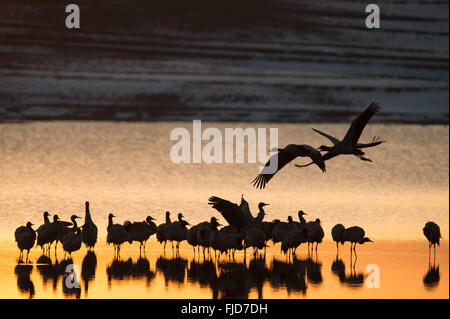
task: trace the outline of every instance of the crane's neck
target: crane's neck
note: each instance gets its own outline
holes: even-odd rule
[[[256,218],[254,219],[257,220],[255,221],[262,222],[263,218],[264,220],[265,212],[262,206],[260,206],[259,209],[259,211]]]
[[[306,224],[306,220],[304,219],[302,215],[299,215],[299,219],[301,224]]]
[[[167,211],[166,216],[166,223],[170,224],[171,222],[170,215]]]
[[[89,223],[91,224],[93,223],[90,213],[89,205],[86,205],[85,212],[85,223]]]
[[[50,223],[49,216],[48,218],[49,215],[45,213],[44,214],[44,224],[46,224]]]
[[[108,220],[108,228],[112,226],[113,224],[113,217],[114,216],[110,215],[108,217],[109,222]]]
[[[78,228],[77,223],[75,218],[70,219],[72,220],[73,225],[73,229],[77,230],[76,229]]]

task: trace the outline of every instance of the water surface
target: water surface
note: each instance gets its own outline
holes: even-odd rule
[[[50,260],[36,250],[30,255],[30,265],[17,265],[17,251],[11,241],[2,241],[0,275],[0,298],[174,298],[178,299],[193,298],[299,298],[449,298],[448,240],[442,243],[435,260],[431,257],[429,264],[427,243],[420,241],[381,241],[368,245],[357,247],[357,258],[350,259],[349,246],[342,247],[337,257],[334,243],[326,242],[319,246],[317,255],[308,255],[306,246],[299,246],[295,260],[288,260],[279,253],[279,244],[268,249],[265,256],[254,257],[248,250],[244,261],[243,252],[238,252],[234,260],[224,256],[218,259],[194,255],[188,244],[180,244],[180,256],[173,255],[169,246],[165,256],[161,245],[149,240],[145,256],[139,254],[138,244],[123,246],[120,259],[114,259],[112,248],[102,243],[95,249],[95,253],[88,253],[85,248],[73,254],[71,260],[63,258],[63,254],[59,252],[56,260],[52,252]],[[73,263],[79,267],[80,289],[66,289],[66,266]],[[379,287],[369,288],[370,283],[376,283],[369,278],[373,273],[369,265],[375,265],[379,270]]]
[[[42,213],[46,210],[65,219],[76,213],[84,217],[84,201],[89,200],[93,218],[102,236],[106,233],[107,216],[111,211],[117,216],[116,221],[120,223],[126,220],[143,220],[149,213],[161,223],[167,210],[174,215],[181,211],[192,225],[218,215],[207,203],[210,196],[215,195],[238,203],[243,193],[255,215],[258,202],[263,201],[270,204],[266,209],[268,221],[277,218],[284,220],[301,209],[307,213],[308,220],[320,218],[327,234],[338,221],[346,226],[359,225],[365,229],[368,236],[374,239],[423,239],[422,228],[431,219],[440,225],[444,238],[448,238],[449,208],[449,149],[448,126],[393,125],[371,124],[364,131],[361,141],[371,141],[373,136],[380,136],[389,142],[367,150],[367,155],[374,163],[364,162],[353,156],[341,156],[326,162],[327,172],[323,173],[315,166],[299,169],[294,167],[293,163],[306,163],[307,159],[301,158],[282,169],[262,191],[254,189],[250,183],[258,173],[260,164],[175,164],[170,159],[170,149],[175,142],[170,140],[170,131],[176,127],[185,127],[192,131],[192,122],[165,123],[57,122],[36,122],[30,123],[0,125],[0,202],[0,237],[11,238],[15,228],[29,220],[37,226],[43,222]],[[348,126],[339,124],[215,123],[202,122],[202,128],[217,127],[223,132],[226,127],[277,127],[281,147],[290,143],[305,143],[317,146],[330,143],[310,129],[314,127],[339,137],[344,136]]]

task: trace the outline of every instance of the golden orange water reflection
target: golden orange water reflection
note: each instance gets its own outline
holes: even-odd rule
[[[140,256],[137,244],[123,246],[120,259],[114,259],[112,247],[100,242],[94,253],[90,253],[84,248],[73,254],[72,261],[63,259],[63,251],[58,251],[56,260],[52,251],[50,260],[37,249],[31,251],[29,265],[17,264],[18,252],[13,241],[2,240],[0,272],[0,298],[150,298],[154,299],[217,298],[368,298],[449,298],[448,241],[443,241],[437,251],[436,260],[429,263],[426,239],[413,241],[379,241],[357,247],[357,259],[350,260],[349,245],[342,247],[337,257],[334,243],[327,241],[319,246],[318,253],[308,257],[306,245],[298,248],[296,259],[288,261],[285,256],[279,253],[279,244],[268,248],[265,256],[255,257],[250,251],[237,253],[234,261],[223,255],[217,262],[214,258],[195,257],[191,247],[182,242],[179,256],[173,255],[169,245],[164,256],[162,247],[153,240],[148,241],[145,255]],[[66,289],[66,266],[72,263],[78,267],[81,276],[79,289]],[[380,288],[368,288],[366,284],[371,273],[365,270],[371,263],[379,267]]]

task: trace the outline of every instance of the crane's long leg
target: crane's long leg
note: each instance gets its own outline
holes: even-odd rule
[[[350,265],[352,265],[352,257],[353,253],[352,252],[352,248],[350,248]],[[350,243],[351,245],[353,244],[351,243]]]
[[[372,162],[372,160],[361,155],[354,155],[357,157],[361,160],[366,161]]]
[[[385,142],[387,141],[380,140],[381,137],[374,136],[374,137],[371,143],[367,143],[365,144],[361,143],[357,143],[356,146],[356,148],[364,148],[373,147]]]
[[[434,244],[434,263],[435,265],[436,253],[436,244]]]

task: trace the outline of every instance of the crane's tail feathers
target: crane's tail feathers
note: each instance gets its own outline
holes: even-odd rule
[[[372,141],[373,142],[371,143],[376,142],[383,143],[388,141],[380,140],[381,137],[379,136],[374,136]]]
[[[359,159],[364,161],[373,162],[372,160],[361,155],[356,155]]]

